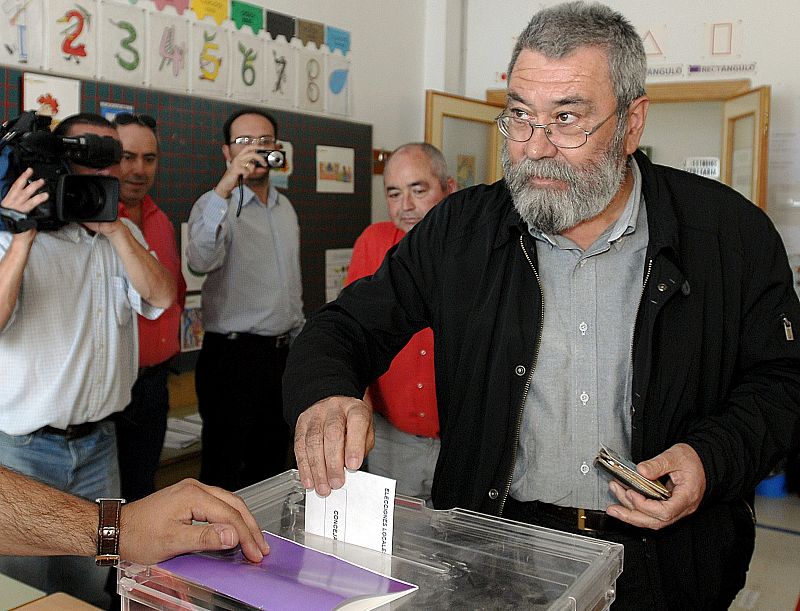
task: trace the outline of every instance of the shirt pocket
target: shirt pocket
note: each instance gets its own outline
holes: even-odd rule
[[[111,291],[110,298],[112,302],[112,307],[115,313],[117,322],[121,328],[127,325],[132,321],[133,311],[128,297],[127,286],[127,282],[124,278],[117,276],[111,277]]]

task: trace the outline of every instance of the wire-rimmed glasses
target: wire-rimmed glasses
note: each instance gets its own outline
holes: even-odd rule
[[[495,118],[499,130],[504,137],[515,142],[527,142],[532,136],[535,129],[539,128],[543,129],[546,137],[556,148],[569,149],[578,148],[586,144],[588,138],[607,122],[617,111],[615,110],[590,130],[586,130],[578,124],[553,122],[545,124],[538,124],[533,121],[507,114],[506,109]]]

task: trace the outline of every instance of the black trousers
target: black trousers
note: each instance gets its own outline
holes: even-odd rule
[[[633,528],[618,532],[596,532],[578,531],[576,523],[568,523],[556,517],[532,513],[527,510],[527,504],[508,500],[503,514],[506,518],[622,544],[624,548],[623,571],[616,583],[616,599],[611,607],[612,611],[726,611],[738,592],[744,586],[747,567],[752,550],[753,541],[748,534],[719,541],[719,545],[711,547],[706,558],[696,558],[701,550],[693,550],[687,541],[691,538],[690,531],[707,533],[710,540],[716,537],[714,521],[701,516],[689,516],[670,528],[659,531]],[[696,567],[703,567],[698,575]]]
[[[169,406],[169,399],[167,383],[168,367],[166,362],[143,370],[138,377],[132,389],[131,403],[121,412],[115,415],[122,495],[129,503],[155,492],[154,479],[158,465],[166,431]]]
[[[283,417],[281,382],[289,346],[276,346],[276,339],[239,333],[234,340],[216,333],[206,333],[196,367],[195,380],[199,411],[203,421],[200,481],[234,491],[282,472],[287,468],[287,454],[289,443],[289,428]]]

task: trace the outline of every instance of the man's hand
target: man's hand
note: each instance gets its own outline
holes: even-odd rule
[[[245,181],[252,177],[254,178],[266,174],[269,170],[263,157],[255,151],[265,148],[257,145],[249,145],[244,148],[234,157],[230,161],[228,168],[214,189],[217,194],[224,199],[228,199],[233,191],[238,185],[238,181],[240,177]]]
[[[114,221],[102,222],[87,222],[83,223],[84,227],[93,232],[110,237],[119,231],[125,229],[123,224],[120,219]]]
[[[143,564],[152,564],[183,553],[198,551],[230,549],[240,544],[245,557],[254,562],[259,562],[269,550],[258,525],[241,498],[220,488],[208,486],[194,480],[187,479],[123,507],[120,520],[120,555],[122,559]],[[192,520],[209,523],[193,525]]]
[[[374,434],[371,408],[362,401],[351,397],[333,396],[317,402],[303,412],[298,419],[295,431],[294,447],[301,483],[306,490],[315,488],[318,494],[325,497],[334,489],[340,488],[344,483],[344,469],[356,470],[360,467],[366,455],[374,445]]]
[[[0,204],[2,207],[26,214],[49,199],[49,195],[46,191],[38,192],[44,187],[45,183],[44,179],[39,179],[29,182],[33,174],[32,168],[27,168],[12,184],[8,192]],[[37,232],[33,229],[14,235],[31,241]]]
[[[672,496],[666,502],[648,499],[634,490],[626,489],[616,480],[610,481],[609,488],[620,502],[606,509],[609,515],[636,526],[658,530],[672,524],[695,511],[703,498],[706,486],[705,472],[701,460],[693,448],[687,444],[679,443],[651,459],[637,464],[637,471],[646,478],[653,480],[668,475],[670,480],[667,486],[671,491]]]

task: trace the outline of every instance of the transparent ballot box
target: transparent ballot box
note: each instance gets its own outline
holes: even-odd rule
[[[618,544],[520,523],[460,509],[433,510],[417,499],[399,496],[395,500],[393,547],[392,556],[304,532],[305,492],[300,484],[297,471],[288,471],[239,491],[263,530],[337,557],[380,574],[418,586],[417,590],[386,605],[381,609],[520,609],[603,610],[613,602],[615,582],[622,569],[623,547]],[[124,562],[118,567],[118,587],[124,611],[217,609],[222,610],[271,608],[268,593],[258,607],[248,605],[230,596],[182,578],[158,566],[145,566]]]

